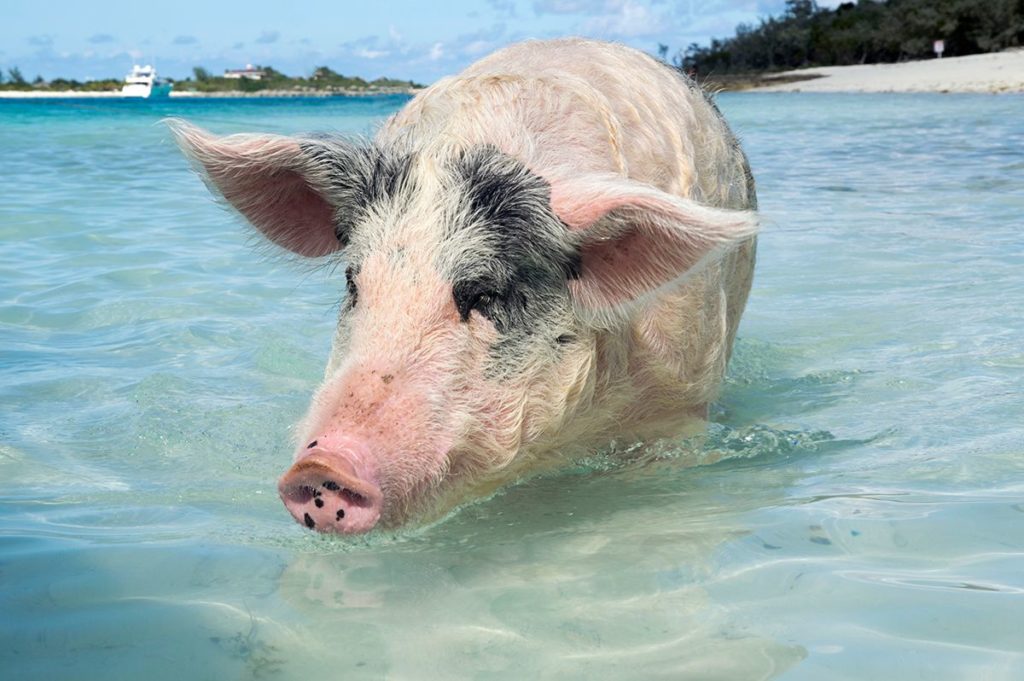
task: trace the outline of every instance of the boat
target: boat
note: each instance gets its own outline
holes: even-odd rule
[[[122,91],[122,95],[126,97],[143,98],[155,98],[166,97],[170,94],[173,84],[165,79],[158,78],[154,68],[150,65],[142,66],[137,64],[132,67],[131,73],[126,76]]]

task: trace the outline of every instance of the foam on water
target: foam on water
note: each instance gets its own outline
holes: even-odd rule
[[[723,95],[719,101],[751,156],[765,220],[758,273],[726,385],[706,437],[598,453],[563,473],[521,482],[427,527],[353,540],[313,535],[291,521],[277,499],[273,482],[288,463],[291,424],[301,415],[321,373],[345,282],[335,271],[306,271],[260,258],[235,219],[214,205],[157,120],[180,115],[223,134],[247,130],[367,132],[404,99],[119,102],[0,102],[0,578],[0,670],[17,679],[360,678],[768,679],[1024,678],[1024,426],[1020,417],[1024,384],[1024,99],[1016,96]]]

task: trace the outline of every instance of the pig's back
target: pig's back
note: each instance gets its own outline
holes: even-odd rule
[[[573,176],[583,171],[614,172],[713,206],[741,209],[753,207],[754,199],[744,156],[716,108],[706,100],[702,92],[678,72],[639,51],[616,44],[576,39],[515,43],[477,62],[456,76],[443,79],[420,94],[389,122],[382,134],[386,137],[401,135],[417,141],[416,145],[461,147],[490,143],[515,156],[544,177]]]

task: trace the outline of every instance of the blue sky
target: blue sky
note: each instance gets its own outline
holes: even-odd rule
[[[693,42],[705,43],[711,36],[731,36],[737,24],[780,13],[785,0],[451,0],[433,3],[398,0],[252,0],[244,2],[210,0],[144,1],[5,0],[0,6],[0,69],[18,66],[27,78],[64,76],[80,79],[122,76],[135,60],[155,64],[162,74],[180,78],[191,73],[192,66],[201,65],[215,72],[248,64],[268,64],[290,75],[308,75],[316,65],[326,65],[341,73],[373,78],[383,75],[428,83],[455,71],[501,46],[521,39],[576,35],[620,41],[655,54],[659,43],[670,45],[672,53]],[[838,1],[824,0],[818,4],[833,7]]]

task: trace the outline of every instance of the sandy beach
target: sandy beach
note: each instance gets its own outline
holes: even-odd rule
[[[899,63],[809,68],[777,74],[777,78],[819,76],[812,79],[758,87],[751,91],[764,92],[939,92],[962,93],[1024,93],[1024,48],[1004,52]],[[771,83],[770,77],[762,82]]]

